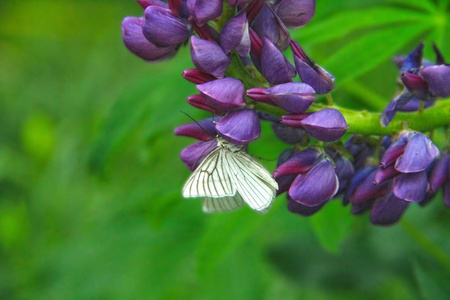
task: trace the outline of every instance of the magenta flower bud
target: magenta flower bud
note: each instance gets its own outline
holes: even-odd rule
[[[420,172],[416,173],[401,174],[395,177],[393,183],[393,192],[395,196],[403,200],[411,202],[418,202],[422,201],[425,197],[426,192],[428,185],[427,176],[425,171]]]
[[[197,88],[205,98],[207,103],[214,108],[220,111],[227,111],[235,109],[239,107],[245,106],[244,95],[245,90],[243,84],[240,80],[229,77],[225,77],[227,78],[217,79],[203,84],[197,85]]]
[[[198,94],[196,95],[192,95],[187,98],[187,102],[193,106],[200,109],[211,112],[217,115],[220,115],[220,111],[219,111],[210,105],[202,95]]]
[[[217,147],[217,141],[215,138],[214,140],[204,141],[200,141],[193,144],[183,149],[180,154],[181,159],[190,171],[194,171],[203,160],[213,149]]]
[[[296,128],[304,129],[301,123],[301,121],[310,115],[311,114],[286,114],[288,115],[283,115],[281,118],[281,123],[287,126],[293,127]]]
[[[199,26],[203,25],[209,21],[214,19],[218,17],[222,14],[222,0],[187,0],[187,7],[192,17]]]
[[[191,54],[194,65],[200,70],[204,72],[208,73],[218,78],[222,78],[231,62],[231,60],[222,49],[219,45],[213,42],[202,39],[192,35],[191,40]]]
[[[177,46],[186,40],[190,34],[187,24],[177,17],[168,9],[156,6],[150,6],[145,9],[144,16],[143,34],[149,41],[159,47],[164,47]]]
[[[254,110],[248,109],[242,109],[229,113],[216,123],[216,129],[220,134],[223,138],[234,144],[239,145],[244,145],[259,138],[261,131],[261,127],[259,119],[257,114]]]
[[[339,188],[339,182],[335,172],[335,168],[331,161],[323,159],[313,166],[307,173],[299,174],[292,184],[289,190],[289,196],[295,201],[303,205],[312,207],[320,205],[332,198],[337,192]]]
[[[258,87],[257,88],[253,88],[246,91],[246,95],[251,99],[256,101],[273,105],[276,105],[271,99],[267,93],[266,94],[266,90],[269,88]]]
[[[335,77],[318,65],[307,56],[306,55],[298,43],[292,40],[291,43],[291,47],[294,53],[294,60],[297,72],[304,83],[306,83],[313,87],[317,94],[326,94],[330,92],[335,87],[334,82]]]
[[[270,84],[274,85],[293,81],[292,80],[292,74],[291,69],[292,65],[287,61],[279,49],[268,39],[264,37],[263,42],[261,56],[261,70],[262,74],[267,80]]]
[[[322,153],[314,148],[311,147],[306,149],[299,153],[295,153],[293,156],[283,163],[276,168],[273,174],[273,178],[277,179],[287,175],[296,175],[307,172],[313,167],[316,162],[322,155]]]
[[[188,70],[184,70],[182,74],[183,78],[184,78],[189,81],[196,84],[200,84],[208,82],[216,79],[215,77],[209,74],[196,69],[186,69]]]
[[[256,18],[252,25],[252,29],[261,37],[268,38],[278,49],[283,50],[288,48],[291,40],[290,35],[288,30],[281,20],[268,5],[264,5],[264,6],[259,14]]]
[[[158,61],[171,58],[177,53],[175,47],[168,47],[160,48],[156,46],[150,42],[146,39],[142,32],[143,18],[130,17],[126,17],[122,23],[123,42],[129,51],[141,58],[148,61]]]
[[[407,89],[410,91],[413,96],[418,98],[422,100],[427,100],[432,99],[432,96],[429,89],[429,86],[426,80],[419,75],[403,72],[401,75],[401,79]]]
[[[312,87],[304,83],[295,83],[291,82],[277,85],[264,91],[270,99],[277,105],[287,111],[294,113],[303,113],[309,108],[316,98],[312,95],[315,91]]]
[[[408,131],[403,133],[400,137],[391,144],[385,152],[383,156],[380,161],[380,165],[383,167],[386,167],[391,164],[395,162],[400,155],[404,152],[407,145],[410,139],[414,133],[410,131]]]
[[[319,140],[326,142],[330,142],[335,141],[342,137],[348,128],[348,126],[343,115],[339,111],[335,109],[327,108],[313,113],[304,119],[300,121],[300,122],[303,127],[310,135]]]
[[[222,29],[220,33],[220,43],[223,49],[227,54],[233,50],[236,49],[236,50],[240,56],[247,56],[250,52],[251,43],[249,33],[248,23],[247,18],[245,12],[243,12],[229,20]]]
[[[137,0],[137,1],[141,6],[144,10],[145,9],[149,6],[153,6],[152,5],[161,7],[166,8],[168,8],[168,3],[161,0]]]
[[[423,171],[427,169],[439,154],[439,149],[434,145],[430,139],[421,133],[417,133],[412,136],[407,145],[403,154],[396,159],[395,166],[396,170],[402,173],[414,173]]]
[[[315,0],[282,0],[277,3],[275,7],[275,11],[278,16],[283,22],[286,26],[292,28],[296,28],[300,27],[304,25],[310,21],[314,15],[315,11]]]
[[[198,123],[193,123],[182,125],[178,127],[174,130],[175,135],[182,136],[192,137],[200,140],[207,141],[213,139],[217,134],[214,124],[214,118],[210,118],[197,122]]]
[[[399,221],[405,211],[409,207],[409,202],[404,201],[398,198],[391,192],[388,192],[385,196],[378,199],[374,203],[372,209],[370,218],[372,223],[378,225],[392,225]]]
[[[429,85],[429,87],[432,93],[440,97],[446,98],[450,96],[450,65],[438,65],[434,66],[426,67],[419,73]]]
[[[327,202],[323,202],[323,203],[316,206],[308,206],[301,204],[294,200],[288,195],[287,197],[288,201],[287,207],[290,212],[303,216],[307,217],[312,215],[322,209],[322,208],[326,203]]]
[[[448,154],[444,154],[436,163],[433,168],[431,172],[429,180],[430,188],[433,193],[436,193],[438,189],[444,185],[447,180],[447,183],[450,179],[450,155]]]

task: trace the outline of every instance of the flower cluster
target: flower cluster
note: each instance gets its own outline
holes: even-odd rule
[[[193,172],[217,146],[217,135],[231,144],[244,147],[261,136],[261,121],[270,122],[276,137],[293,147],[281,153],[273,176],[278,184],[277,196],[286,192],[289,211],[305,216],[313,215],[332,199],[342,198],[344,205],[351,204],[353,214],[359,214],[370,209],[372,223],[380,225],[389,225],[398,221],[410,203],[426,204],[441,187],[444,191],[445,204],[450,207],[450,157],[446,148],[442,153],[425,134],[407,129],[397,133],[396,137],[373,135],[353,135],[341,141],[349,126],[339,107],[332,105],[319,105],[314,102],[324,94],[328,95],[334,88],[334,77],[308,57],[300,45],[291,38],[289,30],[306,25],[315,13],[315,0],[167,0],[137,0],[144,10],[143,17],[126,17],[122,23],[124,44],[133,53],[146,61],[155,62],[173,57],[179,48],[189,43],[191,58],[195,68],[184,70],[182,76],[196,85],[198,93],[187,98],[190,105],[213,114],[213,118],[177,127],[174,134],[199,140],[181,151],[181,160]],[[380,118],[382,126],[387,127],[398,111],[417,111],[432,106],[436,100],[450,96],[450,66],[446,65],[443,57],[435,45],[436,64],[422,61],[424,45],[420,45],[406,57],[399,57],[394,60],[400,68],[400,82],[404,90],[388,104]],[[284,51],[289,47],[293,56],[285,58]],[[352,128],[357,134],[358,128]]]

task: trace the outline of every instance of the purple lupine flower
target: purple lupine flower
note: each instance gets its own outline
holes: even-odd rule
[[[335,166],[335,171],[337,176],[339,180],[339,189],[334,197],[336,198],[343,194],[346,190],[349,183],[350,183],[351,179],[355,173],[355,170],[351,161],[341,153],[341,152],[336,146],[336,148],[331,145],[327,145],[324,149],[327,154],[331,157],[334,162]]]
[[[383,226],[392,225],[399,221],[401,217],[408,207],[410,203],[397,198],[392,192],[388,192],[384,196],[377,199],[372,205],[372,209],[370,218],[372,223],[378,225],[385,225]]]
[[[334,82],[335,77],[318,65],[307,56],[304,52],[300,46],[296,41],[292,40],[291,43],[291,48],[294,54],[294,58],[296,69],[302,81],[308,84],[313,87],[318,94],[326,94],[330,92],[335,87]]]
[[[292,157],[278,167],[274,172],[274,178],[277,180],[289,175],[297,175],[289,188],[289,197],[293,200],[303,205],[311,207],[321,205],[333,197],[339,189],[339,182],[335,172],[335,168],[331,161],[327,159],[324,155],[314,148],[309,148],[301,152],[294,154]]]
[[[264,37],[270,40],[278,49],[283,50],[288,49],[290,42],[290,35],[288,30],[281,20],[273,10],[268,5],[264,5],[261,11],[256,18],[252,24],[252,28],[260,37]]]
[[[353,156],[353,164],[356,171],[358,171],[367,166],[367,161],[371,158],[375,151],[374,147],[363,137],[358,135],[352,135],[344,144],[345,149]]]
[[[277,137],[284,142],[288,144],[294,145],[298,143],[303,142],[307,143],[309,140],[307,136],[305,131],[301,129],[287,126],[283,124],[276,122],[272,122],[272,129]]]
[[[271,104],[278,106],[289,112],[296,113],[303,113],[308,109],[316,98],[313,95],[315,89],[304,83],[290,82],[288,83],[281,84],[268,88],[254,88],[247,91],[247,96],[253,100]]]
[[[250,52],[251,43],[249,33],[248,23],[245,11],[235,17],[231,18],[225,25],[222,29],[220,33],[220,43],[223,49],[227,54],[233,50],[236,49],[236,50],[240,56],[247,56]]]
[[[166,8],[168,8],[168,3],[163,1],[164,0],[137,0],[137,1],[141,6],[144,10],[149,6],[153,6],[152,5],[161,7]]]
[[[222,0],[187,0],[187,7],[190,14],[194,21],[200,26],[204,25],[205,23],[218,17],[222,14]]]
[[[228,1],[231,7],[232,6],[240,6],[251,2],[254,0],[228,0]]]
[[[314,15],[315,11],[315,0],[282,0],[277,2],[275,6],[275,11],[278,16],[288,28],[296,28],[300,27],[304,25],[310,21]]]
[[[211,41],[210,41],[193,36],[191,38],[191,52],[192,60],[195,66],[201,71],[205,72],[214,76],[221,79],[224,75],[226,70],[230,64],[231,60],[219,45]]]
[[[323,208],[323,207],[326,203],[327,202],[323,202],[323,203],[316,206],[310,206],[304,205],[294,200],[288,195],[287,196],[288,202],[287,207],[290,212],[306,217],[310,216],[316,213]]]
[[[242,109],[227,113],[220,121],[216,123],[216,129],[219,134],[225,139],[234,144],[239,145],[244,145],[259,138],[261,131],[261,127],[259,119],[257,114],[254,110],[248,109]]]
[[[450,208],[450,154],[445,153],[435,164],[430,174],[429,179],[430,189],[432,193],[436,193],[441,186],[443,190],[444,202],[446,206]]]
[[[217,78],[209,74],[196,69],[185,69],[182,74],[183,78],[184,78],[189,81],[196,84],[200,84],[208,82],[216,79]]]
[[[187,102],[193,106],[200,109],[214,113],[215,115],[219,115],[222,113],[208,103],[203,95],[199,94],[196,95],[192,95],[188,97],[187,98]]]
[[[190,33],[186,22],[178,17],[169,9],[157,6],[150,6],[145,9],[144,14],[143,34],[149,41],[159,47],[164,47],[177,46],[184,42],[189,37]]]
[[[199,141],[187,147],[182,150],[180,156],[182,160],[188,168],[189,170],[194,171],[206,156],[217,146],[217,142],[216,138],[217,132],[214,126],[214,118],[208,118],[210,119],[203,120],[197,123],[193,123],[180,126],[175,129],[175,135],[182,136],[192,137],[201,141]]]
[[[432,93],[439,97],[446,98],[450,96],[450,65],[436,65],[434,66],[425,67],[420,73],[424,80],[429,84],[429,88]]]
[[[229,111],[241,107],[245,106],[244,93],[245,92],[243,83],[239,80],[231,77],[227,77],[225,78],[218,79],[201,84],[197,85],[197,88],[200,92],[205,98],[206,102],[212,107],[217,110],[222,111]]]
[[[158,47],[154,44],[148,41],[142,32],[143,18],[131,17],[126,17],[122,23],[122,33],[123,41],[128,50],[139,57],[145,60],[154,62],[166,59],[172,58],[176,53],[176,47]]]
[[[281,52],[269,39],[264,37],[262,40],[261,61],[261,70],[262,74],[267,80],[270,84],[274,85],[293,81],[291,77],[295,76],[295,72],[293,75],[293,66],[289,63]]]
[[[348,128],[348,126],[342,114],[336,109],[327,108],[310,114],[290,114],[282,116],[281,123],[290,126],[304,129],[312,136],[317,139],[326,142],[331,142],[337,140],[342,137]]]

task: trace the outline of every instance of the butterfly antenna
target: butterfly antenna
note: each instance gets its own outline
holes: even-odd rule
[[[184,114],[188,117],[194,122],[201,128],[203,132],[210,136],[212,136],[210,132],[209,132],[198,123],[195,119],[185,112],[181,111],[180,112]]]

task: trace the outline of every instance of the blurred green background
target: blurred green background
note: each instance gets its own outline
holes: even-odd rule
[[[413,299],[450,299],[450,211],[444,207],[441,195],[425,208],[411,205],[400,224],[387,228],[371,226],[367,215],[355,217],[337,201],[330,203],[316,216],[305,218],[288,213],[284,196],[278,197],[273,208],[267,215],[258,215],[246,208],[231,214],[204,215],[199,199],[181,199],[181,188],[189,172],[179,159],[179,151],[194,140],[173,136],[174,127],[190,121],[181,111],[199,119],[209,116],[188,106],[184,98],[196,92],[195,86],[180,78],[182,70],[193,66],[186,47],[172,60],[150,65],[127,51],[121,42],[121,20],[127,15],[140,16],[143,10],[132,0],[69,1],[65,0],[1,0],[0,9],[0,299]],[[427,41],[426,56],[434,60],[429,42],[436,41],[446,58],[450,60],[449,1],[415,0],[318,0],[315,18],[305,27],[292,33],[310,55],[337,77],[337,88],[333,93],[336,102],[343,106],[381,111],[397,90],[396,79],[398,72],[390,58],[395,54],[406,54],[421,41]],[[250,152],[260,157],[275,158],[287,146],[276,140],[265,123],[262,138],[250,146]],[[263,162],[272,171],[275,164],[273,160]]]

